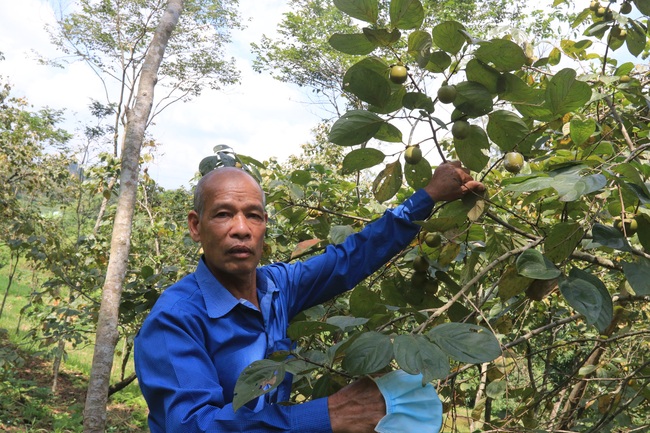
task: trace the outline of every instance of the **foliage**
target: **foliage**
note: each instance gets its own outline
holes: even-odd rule
[[[540,30],[563,27],[562,40],[526,39],[516,30],[480,35],[455,20],[432,21],[419,1],[394,0],[386,2],[354,0],[334,3],[346,15],[364,23],[362,31],[351,29],[330,39],[331,46],[345,53],[346,69],[337,77],[347,98],[360,101],[333,123],[328,140],[347,149],[341,172],[316,165],[279,175],[274,169],[270,200],[275,205],[273,220],[285,228],[276,232],[296,236],[290,260],[315,251],[326,243],[339,241],[380,212],[363,197],[354,199],[340,173],[375,173],[371,192],[377,201],[391,205],[422,185],[430,176],[428,159],[415,165],[402,162],[401,153],[409,146],[419,146],[429,158],[458,159],[489,187],[486,196],[438,205],[433,217],[420,223],[424,232],[439,233],[444,241],[435,248],[420,239],[350,294],[306,312],[290,326],[289,335],[301,343],[288,359],[281,354],[249,367],[238,383],[239,390],[260,394],[258,382],[273,383],[273,376],[293,373],[297,400],[326,395],[341,387],[348,378],[394,368],[424,373],[427,380],[437,380],[452,431],[464,423],[453,414],[469,412],[471,428],[504,431],[627,431],[648,426],[648,319],[650,224],[648,177],[648,68],[639,61],[647,56],[647,3],[635,0],[632,14],[621,12],[622,3],[603,3],[603,10],[575,9],[573,3],[557,0]],[[516,151],[525,157],[523,170],[514,176],[503,167],[503,155]],[[389,81],[390,66],[399,62],[407,66],[409,78],[404,85]],[[436,91],[442,84],[455,86],[457,95],[451,104],[440,103]],[[316,203],[327,195],[324,217],[303,202],[309,197]],[[456,121],[470,122],[465,134],[450,134]],[[424,256],[429,269],[415,271],[412,266]],[[636,230],[615,221],[635,219]]]

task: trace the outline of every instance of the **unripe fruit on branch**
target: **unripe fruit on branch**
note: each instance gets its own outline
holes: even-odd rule
[[[419,163],[422,159],[422,151],[418,145],[412,145],[407,147],[404,154],[404,158],[407,163],[414,165]]]
[[[470,128],[470,123],[465,120],[456,120],[453,124],[451,130],[453,137],[460,140],[467,138],[469,136]]]
[[[408,77],[407,73],[407,69],[405,66],[398,64],[391,66],[389,76],[390,80],[394,83],[398,84],[402,84],[406,81]]]
[[[520,172],[524,164],[524,159],[523,155],[517,152],[507,152],[504,158],[504,167],[508,172],[516,174]]]

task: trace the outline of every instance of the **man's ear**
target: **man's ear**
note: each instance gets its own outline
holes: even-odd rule
[[[200,219],[198,213],[193,210],[188,213],[188,218],[187,216],[189,230],[191,238],[196,242],[200,242],[200,234],[199,229]]]

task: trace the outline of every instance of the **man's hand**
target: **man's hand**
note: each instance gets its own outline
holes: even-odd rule
[[[383,396],[374,381],[368,378],[363,378],[348,385],[328,398],[328,405],[331,424],[333,433],[374,433],[376,425],[386,415],[386,408]]]
[[[469,170],[462,167],[459,161],[445,162],[436,168],[429,183],[424,188],[434,201],[450,201],[458,199],[469,193],[482,194],[485,190],[485,186],[480,182],[474,180],[469,174]]]

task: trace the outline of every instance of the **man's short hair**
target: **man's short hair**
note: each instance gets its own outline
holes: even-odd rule
[[[237,170],[247,175],[255,181],[259,185],[262,196],[262,201],[264,208],[266,205],[266,198],[265,193],[261,186],[255,177],[245,170],[234,167],[218,167],[204,174],[198,181],[194,192],[193,203],[193,210],[201,217],[204,209],[205,199],[205,188],[208,181],[207,179],[216,173],[216,172],[223,171],[230,169]]]

